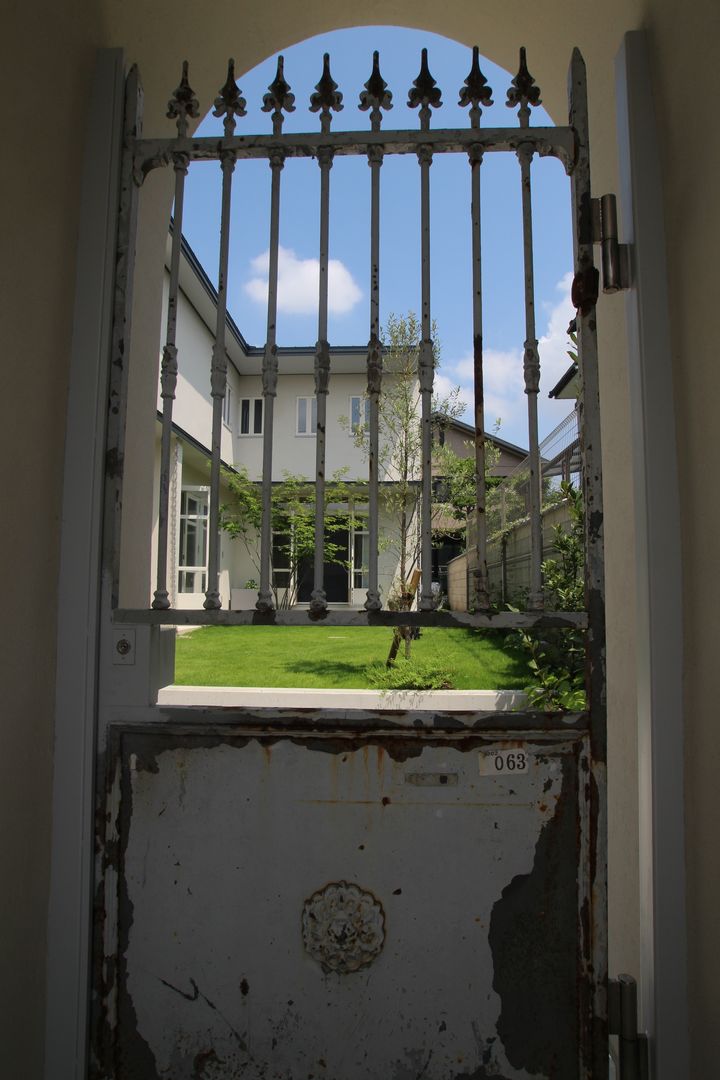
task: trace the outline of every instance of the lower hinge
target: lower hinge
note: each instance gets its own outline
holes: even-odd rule
[[[629,246],[618,242],[618,230],[616,196],[610,193],[598,198],[591,199],[593,238],[593,242],[601,245],[602,282],[603,292],[612,293],[630,288]]]
[[[618,1036],[618,1080],[649,1080],[649,1057],[647,1035],[638,1032],[637,985],[635,978],[622,973],[618,978],[608,980],[608,1034]]]

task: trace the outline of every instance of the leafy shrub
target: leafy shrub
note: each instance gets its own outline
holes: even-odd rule
[[[384,690],[424,690],[453,689],[452,671],[437,662],[399,658],[389,667],[374,665],[365,670],[369,685],[374,688]]]
[[[530,655],[528,663],[535,680],[526,688],[529,706],[545,711],[580,711],[586,707],[585,682],[585,649],[583,632],[578,629],[559,629],[545,628],[536,634],[521,630],[516,632],[514,643]],[[571,527],[567,530],[555,525],[553,542],[558,558],[545,560],[542,567],[547,610],[580,611],[584,609],[584,513],[581,493],[571,483],[562,482],[561,493],[567,499]]]

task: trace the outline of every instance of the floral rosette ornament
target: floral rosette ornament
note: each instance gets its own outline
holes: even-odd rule
[[[383,907],[373,894],[345,881],[328,884],[305,901],[302,917],[302,932],[304,946],[312,957],[319,962],[325,972],[350,973],[369,966],[382,950],[385,936]]]

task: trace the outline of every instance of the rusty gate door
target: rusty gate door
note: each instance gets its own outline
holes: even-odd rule
[[[106,695],[100,734],[93,1076],[116,1080],[153,1080],[157,1077],[262,1080],[574,1080],[607,1076],[602,521],[593,267],[584,66],[577,51],[571,64],[571,114],[568,128],[532,128],[528,118],[538,93],[523,61],[508,97],[519,106],[520,127],[482,129],[479,109],[489,95],[476,53],[463,90],[471,121],[466,131],[429,130],[435,91],[425,60],[411,97],[420,108],[419,131],[380,131],[386,89],[376,64],[360,105],[372,110],[370,132],[330,133],[330,112],[338,95],[327,66],[311,107],[321,113],[321,131],[308,136],[281,133],[288,92],[281,68],[265,103],[273,113],[273,135],[239,138],[233,127],[243,108],[231,71],[215,106],[226,121],[224,139],[190,139],[185,125],[198,108],[185,76],[170,105],[179,127],[175,140],[141,139],[136,75],[129,80],[111,402],[105,576],[109,650],[147,664],[166,627],[188,623],[467,626],[540,632],[549,625],[585,631],[588,709],[570,714],[496,708],[470,713],[433,707],[314,710],[170,705]],[[293,155],[316,156],[321,170],[321,220],[325,220],[332,154],[367,154],[373,188],[372,253],[377,270],[379,171],[383,153],[417,153],[427,233],[429,163],[436,152],[466,153],[470,165],[474,259],[478,519],[472,611],[436,612],[431,584],[429,451],[422,477],[422,584],[416,612],[384,610],[377,586],[377,413],[382,363],[374,292],[367,366],[370,407],[370,587],[363,611],[332,611],[325,602],[322,549],[318,550],[310,610],[276,611],[270,589],[272,413],[278,363],[271,331],[262,372],[266,411],[264,475],[263,572],[257,606],[249,612],[220,607],[216,537],[211,542],[206,608],[198,613],[173,606],[167,579],[167,472],[177,354],[174,323],[184,175],[194,160],[218,159],[225,179],[245,156],[268,158],[273,183],[269,328],[277,282],[277,210],[282,162]],[[498,612],[490,608],[485,564],[478,174],[485,152],[518,154],[525,210],[526,294],[525,374],[530,413],[533,583],[526,612]],[[575,231],[577,326],[582,362],[581,430],[587,554],[585,611],[545,612],[542,590],[536,408],[539,373],[533,314],[530,170],[534,153],[558,155],[572,178]],[[157,590],[149,609],[118,608],[117,580],[132,259],[138,190],[147,171],[172,164],[176,190],[170,313],[162,376],[164,407]],[[316,373],[318,402],[318,493],[324,476],[324,406],[333,359],[326,338],[327,298],[322,279]],[[427,451],[433,374],[426,250],[423,245],[422,426]],[[221,286],[217,341],[212,360],[214,423],[222,416],[224,301]],[[219,445],[214,425],[211,519],[217,520]],[[229,184],[223,206],[221,269],[229,231]],[[323,533],[323,501],[317,494],[317,536]],[[329,252],[321,229],[321,268]]]

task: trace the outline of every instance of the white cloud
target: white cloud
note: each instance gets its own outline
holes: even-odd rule
[[[509,440],[527,446],[527,400],[524,390],[523,365],[523,350],[521,346],[508,352],[486,347],[483,354],[484,409],[488,430],[497,418],[501,420],[500,435]],[[549,312],[547,331],[539,340],[538,345],[541,367],[541,388],[538,400],[539,426],[541,439],[553,429],[570,410],[570,402],[549,400],[547,395],[569,366],[567,327],[574,314],[570,298],[572,274],[566,274],[555,287],[561,298],[554,303],[544,305]],[[444,373],[435,377],[437,381],[443,379],[446,386],[461,385],[463,399],[472,402],[473,358],[469,354],[454,363],[444,365]]]
[[[302,259],[291,249],[280,246],[278,256],[278,311],[290,314],[312,314],[317,312],[319,287],[319,260],[315,258]],[[340,260],[330,259],[328,265],[328,305],[330,314],[341,315],[350,312],[362,297],[362,293],[350,272]],[[253,275],[243,286],[245,292],[256,303],[266,305],[268,297],[269,250],[251,259],[251,270]]]

